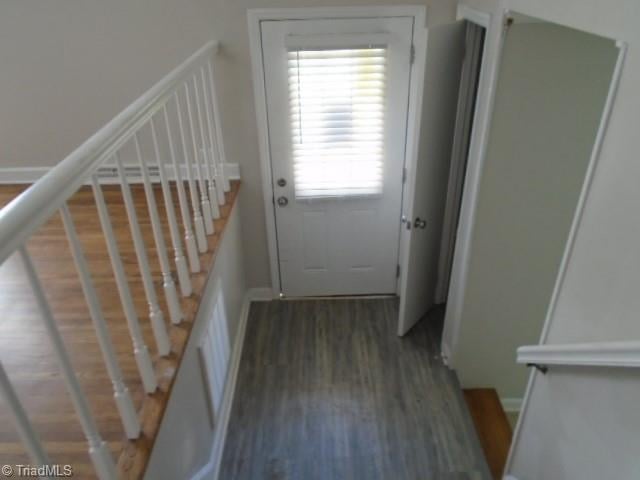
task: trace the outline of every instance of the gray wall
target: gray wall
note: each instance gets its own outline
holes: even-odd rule
[[[152,453],[145,475],[146,480],[169,480],[190,478],[210,461],[214,438],[209,418],[208,399],[203,381],[203,375],[198,355],[198,344],[207,320],[211,316],[214,306],[214,288],[217,282],[221,282],[228,322],[230,344],[234,346],[243,301],[246,291],[243,254],[241,247],[239,211],[239,205],[235,205],[219,248],[214,268],[210,275],[192,332],[172,392]]]
[[[464,387],[495,387],[501,397],[522,398],[527,377],[527,368],[515,364],[515,351],[520,345],[537,343],[542,327],[587,166],[617,53],[614,42],[570,29],[542,23],[516,23],[510,28],[505,41],[484,171],[482,177],[459,338],[453,354],[455,368]]]
[[[209,39],[216,38],[222,46],[217,74],[225,148],[229,161],[241,164],[244,185],[240,195],[244,202],[242,222],[244,247],[250,268],[247,273],[249,286],[267,286],[270,282],[263,201],[260,175],[246,14],[248,8],[394,4],[388,0],[150,0],[89,0],[82,2],[67,0],[24,0],[0,2],[0,142],[0,167],[53,166],[159,79]],[[407,0],[404,4],[428,5],[428,24],[433,25],[454,21],[456,0]]]

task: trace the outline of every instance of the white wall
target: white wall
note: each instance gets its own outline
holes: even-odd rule
[[[0,3],[0,66],[0,167],[53,166],[133,100],[209,39],[216,38],[222,45],[217,74],[225,148],[229,162],[241,164],[243,180],[241,195],[245,206],[242,219],[243,239],[248,265],[249,286],[267,286],[270,282],[263,201],[261,186],[248,41],[246,10],[250,8],[389,4],[396,3],[389,0],[124,0],[74,2],[69,0],[23,0]],[[407,4],[428,4],[428,24],[433,25],[454,21],[455,0],[406,0]]]
[[[640,4],[635,0],[612,0],[608,2],[585,2],[581,0],[514,0],[496,2],[488,0],[464,0],[470,4],[493,11],[506,7],[539,18],[627,42],[628,49],[618,91],[583,216],[578,228],[565,277],[559,286],[557,302],[548,320],[548,335],[541,340],[546,343],[640,339],[640,323],[637,319],[640,303],[637,286],[640,282],[640,223],[635,220],[640,202],[638,148],[638,126],[640,122],[640,97],[637,93],[640,76]],[[608,478],[633,479],[640,477],[640,458],[637,453],[640,418],[637,407],[640,396],[640,376],[636,371],[553,369],[545,376],[535,375],[530,398],[520,419],[520,427],[514,438],[513,457],[507,472],[521,480],[581,478],[586,480]],[[498,41],[496,36],[490,39],[493,55]]]
[[[235,204],[218,251],[216,261],[208,281],[197,316],[172,392],[149,462],[145,475],[146,480],[169,480],[190,478],[210,461],[214,438],[209,417],[208,399],[203,381],[203,374],[198,356],[198,345],[207,321],[211,316],[214,306],[214,288],[218,281],[222,288],[228,321],[230,345],[234,345],[241,313],[241,309],[246,290],[244,263],[241,241],[239,210],[239,205]]]
[[[509,28],[503,48],[488,146],[477,204],[476,219],[459,333],[453,354],[454,364],[463,387],[494,387],[501,397],[519,398],[523,396],[528,373],[526,367],[514,364],[515,353],[518,346],[538,341],[592,149],[617,54],[613,41],[567,28],[545,23],[517,23]]]

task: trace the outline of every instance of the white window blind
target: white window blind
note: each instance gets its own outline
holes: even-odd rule
[[[312,198],[377,195],[382,193],[383,177],[385,102],[386,47],[377,47],[340,49],[296,49],[288,51],[288,71],[295,194],[299,199]]]

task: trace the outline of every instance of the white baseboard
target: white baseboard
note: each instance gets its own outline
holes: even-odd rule
[[[238,374],[251,302],[268,300],[267,293],[271,293],[271,289],[255,288],[247,290],[243,302],[240,317],[225,387],[220,413],[216,423],[213,446],[211,456],[209,460],[190,480],[218,479],[218,478],[227,432],[235,391]]]
[[[240,167],[238,163],[226,163],[224,166],[224,172],[229,179],[234,180],[238,180],[241,178],[240,171]]]
[[[520,412],[522,406],[523,398],[502,398],[501,396],[500,400],[504,411],[508,413],[515,413]]]
[[[32,184],[50,170],[50,167],[23,167],[21,168],[0,168],[0,184]]]
[[[33,184],[53,167],[21,167],[19,168],[9,167],[7,168],[0,168],[0,184]],[[234,180],[240,179],[240,168],[238,164],[232,163],[228,163],[224,165],[224,171],[229,179]],[[101,178],[100,181],[105,184],[113,184],[118,183],[117,178]],[[175,176],[172,165],[166,165],[167,174],[171,181]],[[129,179],[131,183],[140,183],[142,179],[138,176],[133,176]],[[186,167],[182,164],[181,169],[182,179],[186,178]],[[111,167],[111,165],[106,164],[105,167]],[[148,163],[151,167],[154,164]],[[86,183],[89,184],[88,178]]]
[[[248,292],[249,297],[250,301],[269,301],[278,297],[273,293],[273,290],[269,287],[261,287],[257,288],[251,288]]]

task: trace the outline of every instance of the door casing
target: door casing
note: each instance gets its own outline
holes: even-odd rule
[[[265,211],[272,295],[276,297],[281,291],[281,286],[278,256],[274,198],[268,128],[260,22],[267,20],[293,20],[347,18],[374,18],[400,16],[413,17],[415,26],[412,41],[416,59],[411,69],[405,154],[404,164],[407,171],[414,171],[417,160],[424,80],[426,41],[426,8],[422,6],[376,6],[372,7],[341,7],[248,9],[248,24],[257,125],[264,205]],[[399,260],[402,270],[403,248],[401,241]],[[407,197],[406,190],[407,181],[403,195],[403,203]]]

